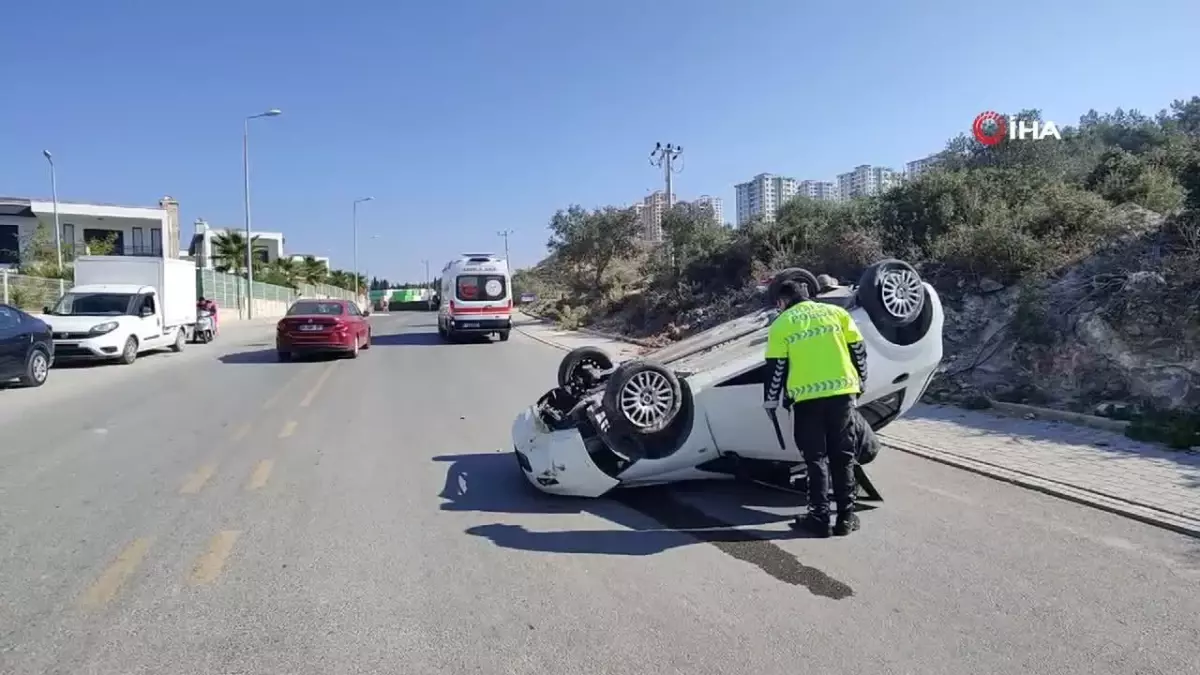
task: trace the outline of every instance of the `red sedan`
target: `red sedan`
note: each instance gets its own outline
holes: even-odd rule
[[[278,360],[286,362],[299,355],[321,353],[339,353],[356,359],[360,349],[369,349],[371,340],[371,326],[367,319],[368,312],[361,311],[353,301],[330,299],[326,300],[299,300],[290,307],[286,315],[277,324],[276,344]]]

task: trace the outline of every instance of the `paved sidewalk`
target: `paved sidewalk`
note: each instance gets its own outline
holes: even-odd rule
[[[1117,433],[1057,422],[1021,419],[949,407],[919,404],[908,415],[887,427],[881,435],[887,445],[912,454],[1200,538],[1200,453],[1170,450],[1159,445],[1134,441]],[[566,349],[587,345],[602,346],[627,359],[647,350],[636,346],[559,329],[541,320],[525,317],[517,325],[518,329],[535,339]]]
[[[583,346],[599,346],[621,359],[633,358],[651,350],[650,349],[621,341],[594,336],[574,331],[562,330],[550,322],[532,317],[518,312],[514,314],[513,327],[519,332],[533,339],[551,346],[568,351]]]
[[[905,417],[886,428],[882,435],[884,442],[898,449],[1059,497],[1082,503],[1194,536],[1200,536],[1200,453],[1171,450],[1159,445],[1134,441],[1120,434],[1057,422],[1019,419],[943,406],[918,405]]]

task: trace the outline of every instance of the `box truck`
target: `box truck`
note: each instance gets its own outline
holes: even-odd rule
[[[157,257],[110,256],[79,256],[75,262],[75,284],[52,308],[47,307],[41,317],[52,329],[56,360],[72,359],[111,360],[130,365],[144,352],[168,348],[179,353],[190,339],[196,322],[197,280],[196,268],[194,262]]]

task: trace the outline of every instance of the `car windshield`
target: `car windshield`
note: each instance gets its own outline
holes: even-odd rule
[[[335,316],[344,314],[344,308],[341,303],[323,302],[298,302],[289,309],[288,316],[299,315],[330,315]]]
[[[85,293],[67,292],[49,313],[60,316],[112,316],[128,314],[133,295],[128,293]]]

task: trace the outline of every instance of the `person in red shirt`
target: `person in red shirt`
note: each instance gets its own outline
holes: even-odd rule
[[[201,297],[197,304],[197,309],[207,311],[211,314],[214,335],[219,335],[218,309],[215,301]]]

